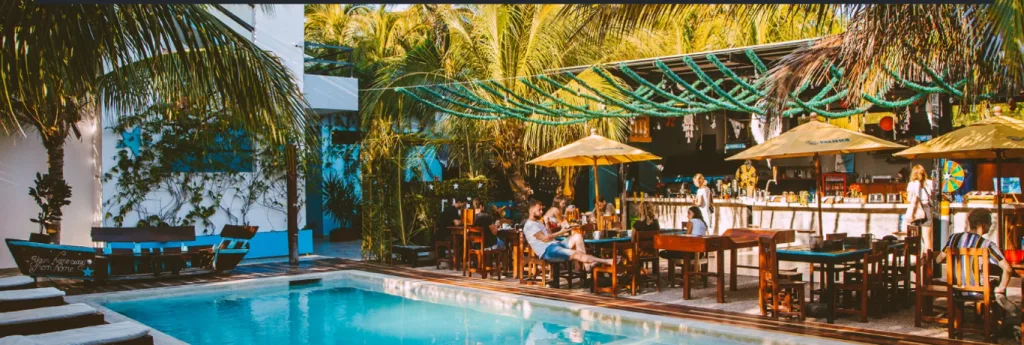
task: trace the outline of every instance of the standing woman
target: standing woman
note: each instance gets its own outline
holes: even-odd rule
[[[705,177],[699,173],[694,176],[693,180],[697,190],[694,206],[698,207],[705,223],[709,231],[713,232],[714,227],[713,204],[713,195],[711,190],[707,185]]]
[[[903,218],[904,222],[904,231],[906,231],[906,225],[914,225],[921,227],[921,238],[924,250],[932,249],[932,232],[933,220],[931,209],[931,205],[934,187],[934,182],[929,178],[925,169],[922,165],[915,165],[912,169],[907,187],[907,201],[909,205],[907,210]]]

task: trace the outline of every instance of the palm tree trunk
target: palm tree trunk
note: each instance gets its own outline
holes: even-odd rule
[[[56,140],[44,140],[44,145],[47,150],[48,176],[56,180],[64,181],[64,174],[63,170],[64,166],[64,151],[63,138]],[[51,235],[51,243],[60,244],[61,226],[61,222],[59,221],[55,223],[47,225],[49,229],[53,229],[55,233]]]
[[[513,193],[515,205],[520,215],[525,215],[527,210],[527,201],[530,195],[530,189],[526,183],[525,177],[523,173],[522,168],[519,164],[513,163],[506,171],[507,178]]]

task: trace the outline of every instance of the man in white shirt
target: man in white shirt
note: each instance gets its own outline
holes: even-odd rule
[[[544,210],[543,204],[535,200],[531,200],[528,205],[529,217],[524,226],[524,236],[532,249],[541,259],[552,262],[564,262],[570,260],[580,262],[587,265],[597,263],[609,265],[613,264],[612,259],[602,259],[586,254],[582,237],[578,234],[573,234],[561,241],[556,241],[556,238],[568,235],[570,230],[564,229],[554,233],[549,233],[541,220]]]

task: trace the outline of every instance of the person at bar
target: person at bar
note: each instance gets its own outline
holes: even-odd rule
[[[909,205],[903,217],[905,232],[907,225],[913,225],[921,228],[921,239],[925,250],[932,249],[932,228],[933,220],[931,209],[931,205],[934,188],[934,182],[929,178],[925,169],[922,165],[915,165],[910,174],[910,180],[907,186],[907,201]]]
[[[474,220],[474,226],[480,227],[485,229],[484,234],[484,245],[489,250],[505,249],[505,245],[501,239],[497,237],[498,232],[497,223],[494,217],[487,213],[486,204],[481,198],[475,198],[473,201],[473,206],[475,211]]]
[[[963,232],[955,233],[949,236],[948,240],[943,250],[935,259],[936,264],[940,264],[946,261],[946,248],[984,248],[989,250],[989,263],[995,267],[990,267],[990,274],[999,276],[998,281],[994,280],[994,276],[989,278],[991,282],[990,286],[995,286],[993,290],[996,302],[1009,316],[1016,317],[1020,316],[1020,308],[1012,303],[1006,295],[1006,290],[1009,283],[1012,270],[1010,263],[1005,258],[1002,250],[993,242],[983,237],[992,227],[992,213],[986,209],[977,208],[970,211],[967,218],[968,228]]]
[[[604,197],[599,197],[596,205],[593,214],[601,216],[611,216],[615,215],[615,207],[613,203],[608,203]]]
[[[709,229],[713,228],[712,220],[713,208],[713,193],[707,185],[707,181],[703,174],[697,173],[692,180],[697,188],[696,196],[694,202],[694,206],[698,207],[702,216],[705,217],[705,222]]]
[[[451,236],[449,226],[461,226],[461,212],[466,208],[466,202],[462,200],[456,199],[453,205],[444,209],[441,214],[435,230],[435,240],[440,240],[442,241],[449,240]]]

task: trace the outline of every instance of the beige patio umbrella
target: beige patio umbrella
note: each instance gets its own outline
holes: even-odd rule
[[[533,159],[526,163],[548,167],[567,167],[592,166],[593,170],[595,194],[595,206],[599,197],[597,166],[621,164],[662,159],[657,156],[647,152],[596,134],[596,130],[591,128],[591,135]]]
[[[818,214],[818,233],[822,236],[822,216],[821,205],[822,191],[820,155],[843,154],[905,148],[905,146],[894,143],[862,133],[841,128],[816,120],[812,120],[765,142],[726,159],[727,160],[756,160],[807,157],[814,157],[817,190],[816,195]]]
[[[893,155],[916,159],[933,159],[937,158],[960,159],[991,159],[995,160],[997,176],[1001,171],[1001,161],[1005,158],[1024,157],[1024,121],[1005,116],[993,116],[989,118],[943,135],[908,149],[899,152]],[[998,229],[1002,232],[1002,188],[1001,178],[996,178],[996,190]],[[999,236],[1006,236],[1001,232]]]

